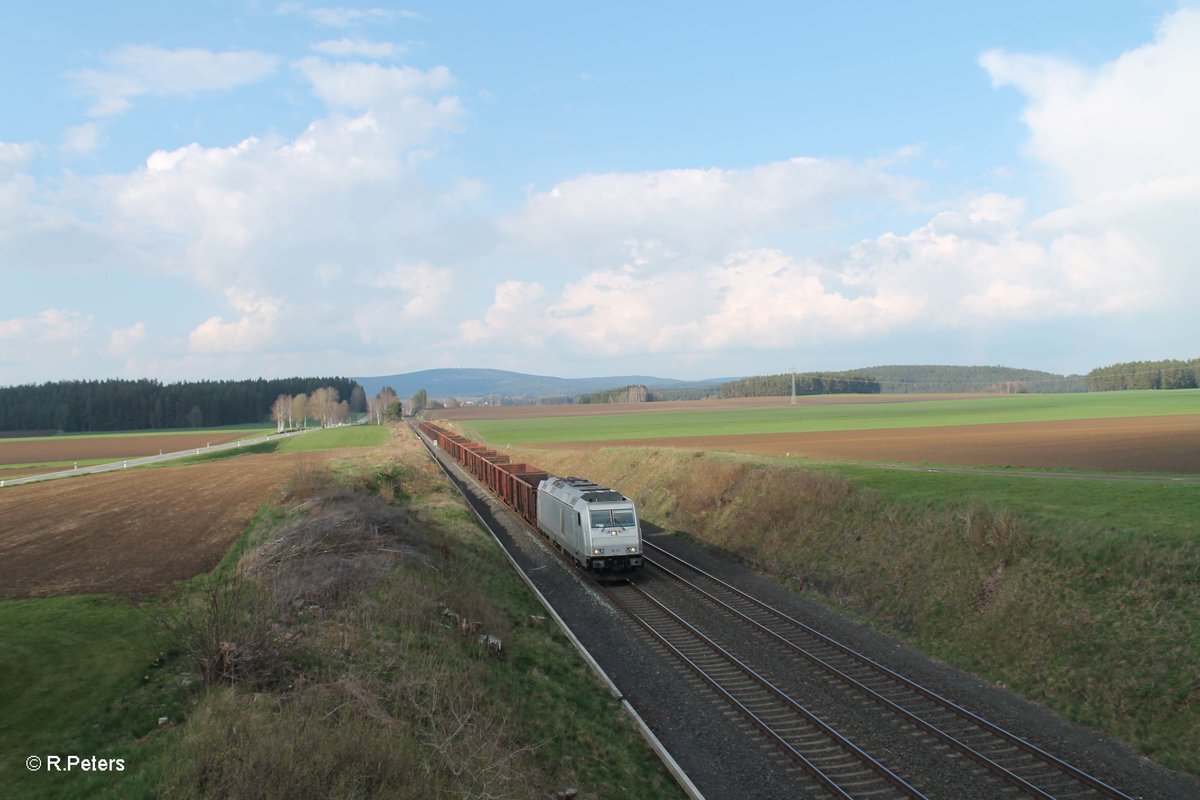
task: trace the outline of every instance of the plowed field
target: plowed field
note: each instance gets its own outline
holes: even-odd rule
[[[322,459],[323,455],[307,454],[250,455],[209,463],[96,475],[0,489],[0,597],[44,596],[68,593],[109,593],[137,599],[158,592],[172,582],[189,578],[215,566],[260,506],[291,476],[298,461]]]
[[[556,449],[591,449],[610,446],[667,447],[798,456],[835,461],[885,461],[965,465],[1200,473],[1200,415],[1171,416],[1022,423],[806,433],[780,433],[678,438],[651,438],[602,442],[574,442],[536,445]]]
[[[208,444],[217,444],[258,435],[235,431],[231,432],[123,436],[49,437],[30,440],[10,441],[0,440],[0,464],[13,464],[67,461],[104,458],[115,460],[204,447]]]

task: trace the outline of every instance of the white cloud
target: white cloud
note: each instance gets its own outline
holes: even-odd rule
[[[298,2],[283,2],[277,8],[277,13],[284,15],[301,15],[318,24],[331,27],[344,28],[359,24],[385,22],[399,16],[406,18],[420,18],[415,12],[400,10],[395,11],[383,8],[374,8],[358,9],[339,6],[311,6]]]
[[[0,339],[30,342],[47,343],[76,344],[92,330],[93,317],[76,311],[67,311],[56,309],[46,309],[33,316],[0,320]]]
[[[424,71],[411,67],[393,67],[370,63],[350,62],[331,62],[315,57],[308,57],[297,61],[293,64],[310,82],[316,95],[332,108],[346,110],[411,108],[421,104],[420,98],[438,93],[450,88],[455,80],[444,65]],[[441,97],[433,107],[450,116],[458,116],[462,110],[456,97]]]
[[[126,45],[102,57],[105,67],[101,69],[88,69],[69,74],[83,94],[93,98],[93,104],[87,113],[92,116],[111,116],[128,110],[135,98],[147,95],[156,96],[194,95],[201,92],[226,90],[261,80],[275,71],[279,60],[275,56],[253,51],[234,51],[216,52],[195,48],[168,49],[152,46]]]
[[[545,316],[545,305],[541,302],[546,290],[540,283],[508,280],[498,284],[495,289],[493,302],[484,313],[482,319],[469,319],[461,323],[459,327],[462,340],[468,345],[489,342],[501,339],[515,345],[541,350],[547,347],[546,333],[551,332]]]
[[[0,141],[0,180],[11,178],[23,170],[33,160],[38,148],[32,143],[13,143]]]
[[[1184,9],[1163,19],[1154,42],[1125,53],[1113,61],[1092,70],[1061,59],[990,51],[979,59],[996,86],[1015,86],[1029,99],[1022,115],[1032,134],[1028,147],[1030,155],[1053,166],[1076,196],[1081,198],[1156,180],[1200,171],[1200,151],[1195,138],[1200,128],[1200,94],[1196,90],[1195,76],[1200,74],[1200,10]]]
[[[402,331],[413,331],[411,324],[430,320],[446,309],[446,301],[450,298],[454,283],[454,272],[447,268],[436,268],[425,261],[413,264],[399,264],[384,272],[365,276],[360,282],[373,289],[367,297],[357,302],[354,314],[354,325],[362,342],[368,343],[389,341],[404,335]]]
[[[274,343],[280,313],[278,298],[267,297],[236,289],[226,291],[227,300],[236,312],[242,315],[231,323],[218,316],[209,318],[190,333],[188,337],[189,348],[196,353],[242,353],[262,349]]]
[[[233,284],[267,292],[295,273],[297,258],[309,273],[322,263],[352,263],[359,257],[374,267],[384,253],[394,258],[396,240],[415,228],[427,225],[426,191],[414,174],[411,160],[437,146],[440,135],[459,127],[460,109],[456,100],[437,91],[453,82],[444,67],[424,72],[407,68],[366,72],[379,77],[379,86],[359,85],[351,90],[366,108],[356,116],[337,112],[314,122],[295,140],[249,138],[231,147],[205,147],[195,144],[169,151],[155,151],[136,172],[97,180],[93,186],[98,216],[124,240],[138,242],[153,269],[191,275],[207,288],[219,291]],[[314,78],[314,91],[338,92],[327,85],[349,86],[363,64],[336,65],[309,58],[305,67]]]
[[[1135,244],[1119,233],[1090,234],[1061,233],[1044,240],[1026,231],[1023,200],[993,193],[968,198],[905,235],[884,234],[822,259],[800,258],[774,248],[729,249],[719,260],[684,258],[652,241],[631,249],[623,265],[590,270],[552,295],[541,282],[503,281],[496,288],[492,304],[481,316],[461,322],[458,333],[464,346],[542,347],[539,342],[566,342],[579,352],[609,356],[643,354],[710,354],[743,349],[780,349],[863,340],[908,331],[965,331],[998,323],[1083,318],[1145,310],[1162,300],[1168,288],[1146,279],[1147,263]]]
[[[995,85],[1016,87],[1028,100],[1021,116],[1030,131],[1027,154],[1048,166],[1067,192],[1067,204],[1032,222],[1031,232],[1059,237],[1055,254],[1072,264],[1076,277],[1088,272],[1113,283],[1111,298],[1091,297],[1095,308],[1126,306],[1136,297],[1154,297],[1162,309],[1185,309],[1187,295],[1200,290],[1200,276],[1194,268],[1194,255],[1200,248],[1200,236],[1194,223],[1200,213],[1200,98],[1194,78],[1200,71],[1200,10],[1184,9],[1163,18],[1154,41],[1130,51],[1093,69],[1057,58],[990,51],[979,59]]]
[[[320,42],[312,45],[312,49],[317,52],[338,57],[390,58],[394,58],[406,52],[405,47],[389,42],[381,42],[362,39],[343,38]]]
[[[146,327],[143,322],[139,322],[126,329],[116,329],[111,332],[108,345],[106,349],[106,354],[114,356],[124,356],[129,354],[145,339]]]
[[[63,133],[62,148],[65,152],[81,155],[89,155],[95,152],[99,145],[99,130],[96,124],[91,122],[69,128]]]
[[[496,287],[493,303],[480,318],[462,322],[459,332],[464,345],[516,342],[519,346],[546,349],[565,347],[572,351],[607,356],[653,353],[709,353],[733,347],[770,348],[789,347],[802,338],[809,341],[870,334],[910,322],[924,312],[923,300],[903,292],[848,295],[827,284],[827,270],[814,262],[798,261],[779,250],[755,249],[732,254],[724,261],[699,270],[682,269],[648,272],[629,267],[589,273],[567,285],[558,297],[550,297],[539,282],[504,281]]]
[[[745,169],[681,169],[636,173],[613,173],[581,176],[530,196],[520,211],[503,222],[501,227],[516,242],[522,242],[544,253],[592,253],[601,262],[623,257],[630,242],[655,241],[673,249],[713,257],[753,242],[754,237],[771,230],[809,231],[841,226],[848,206],[903,202],[915,193],[915,183],[891,173],[880,163],[796,158]]]

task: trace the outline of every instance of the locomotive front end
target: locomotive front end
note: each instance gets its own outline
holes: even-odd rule
[[[638,567],[642,564],[642,548],[640,526],[634,505],[627,501],[620,504],[592,503],[588,505],[589,528],[587,562],[587,568],[598,571],[623,571]]]

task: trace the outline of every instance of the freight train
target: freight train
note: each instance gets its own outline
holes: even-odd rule
[[[450,456],[532,527],[544,535],[569,558],[591,573],[608,573],[632,570],[642,565],[642,545],[640,524],[633,501],[614,490],[577,477],[555,477],[532,465],[512,462],[509,456],[450,432],[428,421],[422,421],[417,424],[420,432]]]

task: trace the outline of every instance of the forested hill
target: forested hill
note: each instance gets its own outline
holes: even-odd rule
[[[211,381],[164,384],[154,380],[69,381],[0,388],[0,431],[60,430],[66,432],[81,432],[218,426],[261,422],[269,419],[271,406],[278,396],[305,394],[322,387],[333,387],[343,400],[350,400],[357,383],[349,378],[332,377],[297,378]]]
[[[1194,388],[1200,386],[1200,358],[1185,361],[1177,360],[1126,362],[1095,369],[1088,373],[1086,380],[1090,391],[1141,389],[1161,389]]]
[[[877,380],[882,393],[950,393],[955,392],[1046,393],[1083,392],[1088,388],[1083,377],[1078,375],[1062,375],[1034,370],[995,366],[905,365],[892,365],[851,370],[838,374],[864,376]]]
[[[796,373],[795,378],[795,390],[798,395],[855,393],[877,394],[881,391],[879,382],[870,376],[841,372],[837,373]],[[793,373],[749,377],[720,384],[719,393],[720,398],[785,396],[791,394],[793,385]]]

